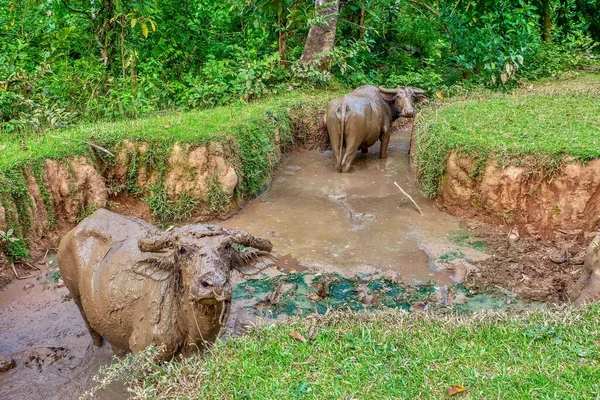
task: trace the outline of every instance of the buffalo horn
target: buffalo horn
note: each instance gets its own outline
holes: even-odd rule
[[[138,239],[138,245],[139,249],[143,252],[159,252],[167,248],[172,247],[174,241],[173,236],[169,233],[161,233],[146,238]]]
[[[379,86],[379,91],[386,94],[395,94],[397,93],[399,89],[398,88],[394,89],[390,89],[384,88],[381,86]]]
[[[240,231],[234,230],[228,230],[227,232],[232,238],[233,242],[240,244],[247,247],[252,247],[259,250],[270,252],[272,249],[272,243],[267,239],[263,239],[255,236],[247,232]]]
[[[413,93],[416,94],[423,94],[426,92],[422,89],[418,88],[412,88]]]

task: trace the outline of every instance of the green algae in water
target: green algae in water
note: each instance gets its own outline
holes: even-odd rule
[[[327,310],[346,309],[355,311],[364,310],[375,310],[385,308],[401,309],[410,311],[414,303],[443,305],[429,301],[438,288],[432,284],[413,286],[394,282],[384,278],[377,278],[363,285],[354,280],[336,274],[316,276],[311,272],[284,274],[270,278],[250,280],[236,285],[234,289],[234,299],[250,300],[255,306],[246,306],[245,309],[256,314],[276,318],[281,315],[289,316],[315,313],[324,314]],[[459,313],[468,313],[489,309],[520,309],[530,307],[503,293],[490,293],[471,295],[468,289],[462,284],[456,284],[447,289],[464,294],[467,299],[466,304],[457,304],[450,308]],[[378,300],[373,304],[365,305],[360,301],[365,289],[376,296]],[[281,285],[286,285],[285,290],[280,293],[277,303],[272,305],[268,303],[269,295]],[[323,279],[328,285],[327,298],[318,298],[317,288]]]
[[[462,252],[455,250],[444,253],[438,259],[441,261],[446,262],[450,262],[459,259],[465,259],[465,255]]]
[[[271,279],[251,279],[242,283],[235,285],[233,289],[233,300],[242,300],[255,298],[260,295],[266,295],[274,290]]]
[[[486,252],[487,248],[487,243],[482,239],[478,237],[469,235],[469,234],[463,231],[459,231],[449,235],[449,240],[453,243],[461,246],[470,247],[478,251],[482,252]]]

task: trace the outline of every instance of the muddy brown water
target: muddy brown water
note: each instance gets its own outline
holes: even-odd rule
[[[350,276],[354,274],[391,271],[407,283],[424,283],[431,280],[440,285],[451,283],[449,275],[435,270],[435,260],[441,255],[458,247],[447,238],[461,229],[457,219],[440,211],[427,199],[421,196],[407,156],[410,132],[395,132],[390,142],[388,159],[379,159],[379,146],[372,147],[366,155],[358,154],[349,174],[335,172],[331,152],[306,151],[289,154],[275,174],[271,189],[254,200],[239,213],[221,224],[231,228],[243,229],[268,238],[274,243],[274,254],[280,258],[280,268],[288,270],[314,269],[340,273]],[[394,186],[395,181],[422,207],[423,215],[419,214],[413,204]],[[470,259],[479,259],[482,255],[468,248],[460,248]]]
[[[473,260],[483,256],[470,248],[461,248],[447,240],[450,234],[460,230],[458,220],[436,209],[430,201],[420,196],[407,156],[409,133],[401,132],[393,135],[389,148],[389,159],[378,159],[378,147],[371,148],[367,155],[358,154],[350,174],[341,174],[334,171],[331,153],[313,151],[297,152],[287,155],[275,174],[271,188],[230,219],[220,223],[227,227],[243,229],[272,240],[281,269],[291,271],[311,270],[338,273],[348,276],[389,272],[409,283],[433,281],[439,285],[451,284],[449,274],[435,270],[435,261],[440,255],[457,248]],[[38,277],[14,281],[0,292],[0,355],[15,359],[16,368],[0,374],[0,399],[75,399],[90,387],[98,367],[109,363],[112,356],[110,346],[95,349],[78,311],[66,288],[48,281],[47,274],[53,271],[52,265]],[[99,394],[100,399],[115,399],[126,398],[122,388],[116,387]],[[424,215],[420,215],[409,201],[394,186],[395,181],[420,204]],[[233,306],[231,322],[243,319],[242,307]]]

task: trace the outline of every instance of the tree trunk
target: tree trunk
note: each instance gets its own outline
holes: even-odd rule
[[[303,53],[300,59],[300,63],[304,63],[317,62],[321,69],[327,69],[327,61],[322,54],[333,49],[334,45],[339,9],[339,0],[315,0],[315,8],[316,14],[322,22],[314,25],[310,28],[305,45]]]
[[[364,26],[365,16],[365,7],[363,4],[360,9],[359,29],[359,39],[363,39],[364,37],[365,30]]]
[[[551,11],[550,4],[550,0],[542,0],[541,6],[542,8],[543,28],[542,39],[548,42],[552,41],[552,35],[551,31],[552,27]]]
[[[90,10],[75,8],[69,4],[68,0],[61,0],[63,5],[71,12],[86,16],[90,21],[94,30],[95,39],[99,47],[101,60],[107,69],[110,69],[114,58],[113,53],[116,41],[111,33],[115,23],[115,5],[114,0],[99,0],[98,2],[92,1]]]
[[[288,68],[287,53],[287,27],[283,20],[283,16],[280,12],[278,15],[278,49],[280,58],[279,65],[283,65],[286,69]]]

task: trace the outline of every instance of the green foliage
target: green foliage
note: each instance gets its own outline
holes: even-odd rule
[[[81,207],[78,211],[76,217],[76,223],[78,223],[82,221],[87,217],[97,210],[99,209],[98,205],[94,204],[90,204],[92,205],[86,205],[88,206],[82,205]]]
[[[503,1],[481,0],[425,0],[400,2],[394,0],[342,1],[335,47],[324,55],[329,70],[296,62],[302,53],[309,26],[321,23],[311,0],[245,1],[214,2],[207,0],[129,0],[67,1],[8,0],[0,4],[0,128],[2,132],[39,131],[66,126],[78,121],[117,120],[134,118],[167,110],[184,110],[211,107],[256,99],[300,85],[308,88],[341,85],[351,87],[364,84],[407,85],[422,87],[432,92],[442,90],[457,84],[464,86],[480,85],[501,87],[516,84],[520,78],[532,79],[590,66],[600,38],[600,23],[597,15],[598,1],[549,0],[552,41],[544,40],[543,2],[536,0]]]
[[[11,227],[11,229],[9,229],[5,232],[0,230],[0,242],[5,243],[13,243],[19,240],[18,238],[14,236],[14,231]]]
[[[50,226],[51,230],[57,228],[57,221],[56,214],[54,210],[54,206],[49,192],[44,184],[43,178],[44,174],[43,168],[41,164],[36,164],[32,167],[33,169],[34,176],[44,204]]]
[[[241,193],[253,196],[258,195],[265,187],[270,178],[272,170],[277,160],[275,158],[276,151],[274,143],[272,139],[272,132],[274,121],[272,120],[267,122],[257,121],[242,130],[237,142],[239,150],[241,165],[242,181],[240,187]]]
[[[15,241],[10,241],[5,244],[5,251],[10,261],[22,260],[26,260],[29,256],[29,252],[28,247],[23,239],[20,238]]]
[[[27,257],[28,253],[27,248],[24,248],[22,239],[19,238],[14,235],[14,228],[9,228],[6,232],[0,230],[0,249],[4,248],[11,261],[19,260]]]
[[[206,201],[209,209],[213,214],[217,215],[222,213],[227,210],[231,200],[231,195],[224,191],[221,186],[218,175],[214,173],[211,177]]]
[[[145,201],[149,208],[153,216],[162,222],[175,222],[183,220],[192,216],[194,210],[200,205],[200,201],[196,200],[187,193],[181,193],[177,199],[172,199],[168,198],[167,194],[162,184],[156,184],[150,188],[150,194],[145,197]]]

